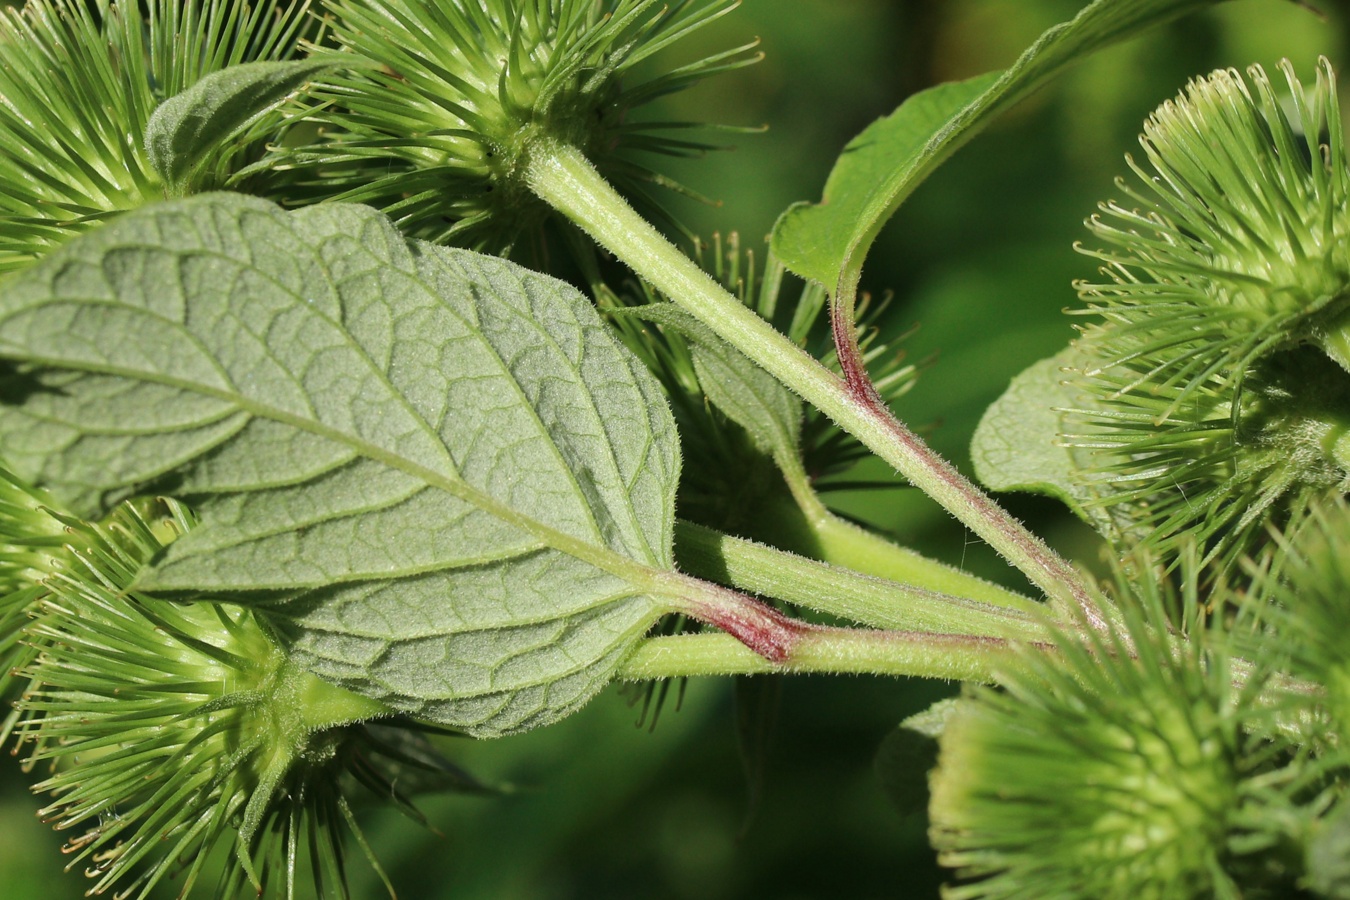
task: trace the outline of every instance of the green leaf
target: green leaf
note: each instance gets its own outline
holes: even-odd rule
[[[708,400],[731,420],[745,429],[759,449],[777,458],[792,459],[799,456],[800,432],[803,411],[801,401],[780,382],[690,314],[671,303],[655,303],[625,311],[677,331],[688,340],[695,373]]]
[[[865,256],[867,245],[926,173],[915,174],[919,163],[932,156],[931,145],[954,116],[984,94],[1000,75],[992,72],[967,80],[942,84],[908,97],[894,113],[876,120],[847,144],[826,181],[820,204],[796,203],[777,220],[772,235],[772,249],[792,272],[833,289],[840,276],[840,271],[853,251]]]
[[[151,116],[146,127],[145,146],[149,162],[165,182],[182,194],[193,172],[209,160],[215,151],[259,116],[282,102],[319,72],[337,65],[332,58],[319,57],[297,61],[243,63],[206,75],[186,90],[164,101]]]
[[[897,810],[903,814],[920,813],[927,807],[929,796],[927,774],[937,764],[939,747],[938,742],[947,721],[956,710],[958,699],[953,697],[937,701],[925,710],[907,718],[883,740],[874,759],[874,769],[883,789]]]
[[[1306,846],[1306,878],[1309,887],[1317,892],[1317,896],[1339,900],[1350,898],[1350,803],[1343,799],[1327,813],[1312,823]]]
[[[989,407],[976,429],[972,442],[972,458],[977,479],[992,491],[1024,491],[1052,496],[1067,504],[1074,513],[1104,533],[1115,533],[1108,514],[1093,502],[1098,495],[1080,474],[1091,463],[1085,450],[1066,447],[1059,437],[1065,430],[1062,424],[1063,410],[1081,407],[1086,399],[1066,381],[1066,371],[1081,369],[1082,356],[1076,345],[1070,345],[1055,356],[1039,361],[1015,377],[1003,395]]]
[[[203,524],[173,546],[135,586],[149,591],[280,592],[273,610],[303,663],[319,675],[414,714],[485,737],[521,730],[565,716],[601,688],[651,623],[674,604],[651,589],[672,567],[673,500],[680,466],[673,422],[655,380],[614,338],[587,301],[571,287],[499,259],[405,240],[379,212],[338,203],[289,212],[260,200],[218,193],[145,208],[80,239],[8,282],[0,303],[0,356],[17,361],[19,380],[0,383],[11,405],[0,406],[0,453],[87,515],[126,495],[152,490],[172,493],[197,507]]]
[[[882,227],[911,193],[932,171],[1000,114],[1080,58],[1138,32],[1219,0],[1097,0],[1072,19],[1047,30],[1008,70],[936,87],[909,98],[894,113],[872,124],[846,147],[828,178],[820,204],[795,204],[778,220],[772,238],[772,248],[789,269],[838,293],[854,290],[867,251]]]

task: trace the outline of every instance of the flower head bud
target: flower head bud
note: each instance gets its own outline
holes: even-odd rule
[[[1161,592],[1150,586],[1148,598],[1126,597],[1125,630],[1106,636],[1058,638],[1056,656],[1031,658],[1003,678],[1003,690],[977,689],[962,700],[941,735],[939,764],[931,777],[932,838],[943,863],[957,868],[963,880],[946,894],[957,899],[1026,897],[1181,898],[1236,897],[1259,885],[1291,889],[1294,876],[1270,850],[1282,841],[1280,819],[1268,811],[1289,808],[1287,792],[1267,772],[1270,751],[1254,726],[1260,677],[1237,689],[1223,654],[1205,649],[1202,634],[1183,641],[1167,627]]]
[[[744,47],[635,82],[634,70],[644,59],[735,7],[737,0],[684,0],[668,5],[649,0],[448,0],[428,4],[406,0],[328,0],[336,41],[372,63],[367,69],[332,76],[314,95],[326,104],[316,115],[326,131],[322,142],[276,158],[302,171],[299,201],[330,198],[367,203],[385,210],[412,236],[478,248],[503,249],[543,220],[548,209],[529,192],[519,175],[521,155],[532,136],[544,135],[580,149],[609,177],[636,191],[642,183],[671,184],[626,155],[631,149],[682,155],[709,148],[676,136],[687,123],[633,122],[628,115],[635,108],[717,72],[755,61]]]
[[[1300,681],[1320,687],[1318,692],[1291,691],[1289,701],[1309,714],[1299,717],[1320,750],[1332,752],[1350,766],[1350,602],[1350,557],[1344,552],[1350,533],[1350,506],[1341,498],[1312,505],[1308,515],[1288,529],[1260,566],[1252,565],[1254,580],[1242,609],[1250,627],[1236,629],[1240,650],[1247,658],[1264,659]]]
[[[1141,141],[1151,173],[1131,160],[1131,166],[1148,187],[1142,191],[1121,182],[1119,186],[1136,206],[1106,203],[1088,226],[1110,249],[1088,253],[1104,261],[1111,283],[1080,286],[1089,310],[1104,321],[1086,328],[1086,338],[1106,366],[1127,364],[1143,378],[1197,386],[1216,371],[1232,383],[1240,380],[1245,367],[1271,352],[1313,342],[1350,370],[1350,359],[1341,359],[1337,323],[1350,312],[1350,177],[1333,73],[1322,59],[1314,88],[1304,89],[1286,61],[1283,66],[1290,102],[1283,103],[1260,66],[1248,70],[1251,86],[1233,69],[1191,82],[1183,96],[1162,105],[1147,122]]]
[[[377,702],[330,685],[292,663],[262,616],[246,607],[207,601],[183,605],[142,596],[126,589],[145,562],[192,522],[182,507],[166,502],[154,520],[132,505],[120,506],[89,548],[72,553],[72,566],[52,576],[24,637],[36,652],[23,671],[31,684],[19,702],[16,733],[32,764],[51,768],[36,790],[51,795],[40,815],[58,829],[73,831],[65,850],[94,882],[89,892],[144,898],[165,878],[178,878],[184,897],[203,879],[216,847],[230,851],[211,896],[294,896],[307,865],[319,896],[346,896],[342,828],[348,827],[366,849],[346,794],[349,775],[383,796],[403,800],[393,771],[418,766],[444,775],[434,753],[373,720],[391,717],[391,711]],[[472,780],[454,778],[439,785],[475,789]]]
[[[1305,89],[1284,64],[1289,100],[1284,103],[1260,67],[1249,69],[1247,81],[1230,69],[1190,83],[1185,94],[1154,112],[1141,139],[1148,165],[1130,164],[1148,187],[1142,190],[1119,184],[1133,205],[1107,203],[1088,225],[1107,248],[1089,253],[1105,262],[1110,282],[1080,285],[1088,314],[1098,319],[1084,328],[1079,344],[1089,361],[1075,381],[1090,398],[1077,413],[1084,427],[1065,436],[1068,443],[1094,451],[1098,463],[1087,475],[1128,531],[1140,532],[1158,550],[1198,534],[1210,555],[1234,560],[1257,539],[1266,520],[1280,520],[1320,492],[1347,490],[1350,478],[1350,177],[1332,71],[1324,59],[1313,88]]]
[[[94,532],[82,522],[62,514],[43,492],[28,485],[0,465],[0,698],[12,699],[16,684],[22,682],[21,669],[33,658],[34,650],[23,634],[39,601],[48,591],[46,580],[69,566],[73,547],[87,548],[95,538]],[[12,713],[0,727],[0,744],[10,732],[16,717]]]
[[[31,0],[20,9],[0,9],[0,183],[0,272],[20,267],[105,218],[164,197],[164,188],[149,161],[142,141],[150,118],[159,103],[191,86],[203,76],[239,62],[284,59],[294,50],[309,4],[264,0],[248,5],[197,0],[151,0],[143,13],[141,3],[76,0]]]
[[[58,558],[64,558],[69,537],[82,523],[62,514],[46,493],[25,483],[10,471],[0,465],[0,597],[37,585],[59,567]]]

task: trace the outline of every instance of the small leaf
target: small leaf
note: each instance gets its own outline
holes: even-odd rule
[[[772,233],[772,247],[789,269],[803,277],[833,289],[849,252],[855,246],[870,242],[894,210],[886,207],[893,203],[896,208],[908,193],[906,180],[896,176],[913,173],[945,125],[986,91],[1000,77],[997,71],[958,82],[945,83],[908,97],[894,113],[876,120],[846,145],[828,178],[819,204],[796,203],[779,218]],[[913,176],[915,187],[922,176]]]
[[[172,493],[196,506],[203,521],[135,585],[142,590],[257,592],[284,598],[269,608],[293,642],[293,651],[313,672],[405,711],[485,737],[525,729],[565,716],[606,684],[635,641],[673,604],[649,593],[654,578],[672,567],[673,500],[679,469],[674,425],[655,380],[618,343],[583,296],[566,285],[496,258],[404,240],[383,215],[364,207],[330,203],[289,213],[261,200],[219,193],[145,208],[84,237],[8,281],[0,303],[0,353],[41,385],[0,408],[4,455],[85,514],[147,489]]]
[[[1095,51],[1216,0],[1097,0],[1071,20],[1047,30],[1008,70],[937,87],[911,97],[892,114],[871,125],[845,148],[829,177],[820,204],[796,204],[777,221],[772,238],[773,251],[796,273],[838,291],[837,285],[855,286],[866,252],[886,221],[930,173],[1001,113],[1074,62]]]
[[[145,146],[150,163],[165,182],[181,192],[193,172],[219,147],[258,116],[283,101],[319,72],[337,65],[333,59],[322,57],[296,61],[243,63],[206,75],[186,90],[164,101],[153,113],[146,127]]]
[[[957,707],[957,698],[950,697],[936,702],[923,711],[907,718],[882,741],[874,760],[874,769],[883,788],[896,809],[904,814],[918,813],[926,808],[929,796],[927,774],[937,763],[939,747],[938,740],[947,721]]]
[[[628,313],[676,330],[690,342],[690,352],[697,378],[709,401],[731,420],[745,429],[759,449],[775,457],[796,458],[800,451],[800,432],[803,411],[801,401],[781,383],[739,351],[718,337],[712,330],[688,313],[671,303],[657,303],[629,309]]]
[[[990,406],[979,423],[972,441],[972,458],[977,479],[992,491],[1025,491],[1054,497],[1065,503],[1075,514],[1104,533],[1116,533],[1111,519],[1095,501],[1097,494],[1082,474],[1091,463],[1085,450],[1066,447],[1061,440],[1063,410],[1082,406],[1085,398],[1066,381],[1066,372],[1081,368],[1081,353],[1074,344],[1054,356],[1037,362],[1014,378],[1004,394]]]

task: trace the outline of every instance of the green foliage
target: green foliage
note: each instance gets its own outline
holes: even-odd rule
[[[1345,736],[1350,733],[1350,670],[1347,666],[1347,592],[1350,588],[1350,563],[1344,551],[1343,539],[1350,522],[1350,508],[1342,497],[1316,506],[1278,541],[1279,552],[1267,554],[1261,567],[1251,564],[1253,589],[1244,603],[1244,627],[1235,630],[1237,645],[1249,656],[1266,656],[1276,661],[1281,671],[1305,683],[1321,685],[1323,690],[1314,703],[1304,694],[1292,693],[1287,701],[1304,709],[1301,724],[1305,740],[1342,765],[1346,764]]]
[[[1091,464],[1088,450],[1066,445],[1063,440],[1065,412],[1082,406],[1081,393],[1068,374],[1081,368],[1082,350],[1074,345],[1050,358],[1037,363],[1015,377],[1004,394],[988,408],[975,433],[971,449],[975,472],[981,482],[995,491],[1032,491],[1057,498],[1104,533],[1115,532],[1114,524],[1098,505],[1099,489],[1079,477]]]
[[[870,453],[855,437],[800,400],[717,334],[644,283],[618,293],[603,287],[598,298],[623,342],[657,376],[670,400],[686,456],[708,464],[683,470],[677,506],[685,519],[741,534],[761,536],[764,517],[754,512],[786,497],[792,485],[824,493]],[[719,234],[713,241],[708,262],[713,275],[761,318],[781,325],[789,339],[837,371],[838,360],[831,342],[822,339],[817,327],[827,294],[816,284],[794,285],[784,266],[770,252],[761,271],[752,252],[743,250],[734,234],[724,244]],[[858,308],[863,354],[877,392],[888,403],[896,402],[915,386],[920,367],[906,361],[902,339],[882,339],[877,324],[887,313],[889,297],[875,303],[866,297]]]
[[[1107,412],[1087,415],[1082,442],[1102,449],[1096,468],[1111,485],[1106,499],[1155,535],[1159,546],[1195,529],[1216,554],[1248,548],[1266,520],[1296,512],[1320,492],[1345,488],[1350,459],[1338,443],[1350,409],[1340,332],[1350,268],[1345,252],[1350,179],[1333,76],[1324,60],[1314,88],[1305,91],[1286,64],[1289,112],[1260,68],[1250,70],[1252,89],[1232,71],[1191,83],[1185,96],[1160,108],[1146,125],[1143,146],[1156,175],[1146,178],[1154,196],[1128,191],[1135,208],[1106,204],[1092,231],[1118,250],[1099,251],[1113,283],[1082,286],[1090,311],[1104,320],[1085,329],[1082,384],[1104,399]],[[1160,475],[1180,487],[1184,502],[1157,490]]]
[[[938,742],[950,719],[959,709],[959,699],[947,697],[929,708],[906,719],[882,741],[874,761],[877,777],[892,803],[901,814],[921,814],[926,812],[931,797],[926,778],[938,761]],[[925,776],[922,780],[914,777],[921,773]]]
[[[481,790],[426,751],[419,735],[371,722],[391,715],[386,707],[325,683],[296,665],[264,622],[251,610],[207,601],[184,606],[126,591],[147,560],[194,525],[190,513],[171,500],[155,504],[122,504],[99,526],[62,515],[77,539],[32,583],[28,613],[35,621],[23,630],[28,652],[13,675],[30,682],[16,706],[18,748],[48,775],[33,787],[51,800],[38,814],[61,830],[75,829],[64,850],[94,879],[90,893],[147,898],[158,881],[178,877],[184,896],[210,875],[212,847],[228,848],[213,896],[254,896],[269,883],[291,898],[306,860],[319,895],[348,897],[341,829],[347,826],[362,843],[343,779],[351,776],[381,796],[402,797],[409,770],[424,769],[423,780],[446,789]],[[15,494],[32,493],[12,479],[5,486]]]
[[[976,436],[983,456],[1002,439],[1013,445],[1001,457],[1010,461],[1039,458],[1035,446],[1066,445],[1042,481],[993,468],[986,483],[1002,488],[1052,486],[1051,492],[1069,495],[1099,527],[1114,525],[1164,554],[1193,539],[1226,565],[1258,547],[1267,523],[1286,521],[1327,491],[1343,491],[1350,475],[1342,437],[1350,409],[1340,336],[1346,286],[1347,164],[1333,77],[1324,60],[1314,89],[1305,90],[1286,65],[1291,112],[1287,113],[1261,68],[1251,69],[1252,89],[1234,72],[1222,71],[1190,85],[1185,95],[1162,106],[1147,123],[1142,141],[1153,174],[1134,166],[1147,192],[1122,185],[1133,206],[1107,202],[1089,227],[1113,249],[1093,251],[1111,282],[1079,286],[1093,320],[1061,362],[1066,371],[1056,402],[1059,420],[1033,420],[1018,409],[1045,409],[1044,397],[1023,395],[1020,379],[994,408],[1002,413]],[[999,426],[1009,418],[1020,418],[1028,433]],[[1044,363],[1022,377],[1039,380]]]
[[[848,292],[855,286],[866,254],[884,224],[928,174],[1002,112],[1058,74],[1060,70],[1099,49],[1214,0],[1096,0],[1071,21],[1047,31],[1009,70],[933,88],[906,101],[895,113],[877,121],[849,144],[829,178],[820,204],[792,206],[774,228],[774,249],[790,269],[812,280]]]
[[[248,61],[279,60],[292,56],[307,19],[309,4],[265,0],[249,6],[226,2],[151,0],[145,13],[137,3],[84,2],[80,0],[36,0],[22,9],[0,11],[0,128],[5,135],[0,152],[0,272],[22,267],[74,234],[83,233],[109,216],[162,198],[166,192],[142,138],[158,105],[208,75]],[[255,121],[252,129],[223,150],[213,169],[201,166],[196,188],[222,187],[231,182],[224,161],[244,162],[257,141],[276,131],[276,122]]]
[[[395,0],[329,0],[334,38],[346,51],[374,65],[331,77],[314,95],[324,102],[314,118],[324,126],[323,141],[287,154],[299,171],[295,192],[306,201],[331,198],[381,207],[411,236],[483,249],[503,251],[534,231],[548,212],[520,181],[524,136],[537,131],[577,143],[615,179],[635,189],[667,181],[631,157],[630,150],[678,154],[706,150],[706,144],[679,137],[689,123],[634,121],[630,112],[653,99],[684,88],[705,77],[755,61],[749,47],[726,51],[641,81],[629,81],[642,61],[731,10],[733,0],[684,0],[666,7],[653,0],[608,0],[596,4],[542,0],[502,0],[491,8],[465,0],[428,4]]]
[[[50,496],[21,481],[6,469],[0,469],[0,674],[0,696],[12,697],[24,682],[21,669],[35,657],[35,650],[26,632],[36,605],[47,594],[42,582],[49,576],[70,566],[72,553],[79,549],[86,549],[98,540],[97,532],[87,524],[60,511]],[[7,738],[17,717],[11,712],[0,727],[0,734]]]
[[[0,23],[0,656],[14,712],[4,723],[94,892],[156,899],[173,879],[182,896],[363,896],[408,878],[417,897],[460,891],[456,870],[348,872],[346,844],[426,858],[408,833],[358,827],[352,781],[417,818],[413,791],[489,792],[441,756],[457,733],[500,740],[461,743],[455,752],[531,781],[591,767],[595,779],[557,804],[560,819],[439,803],[435,812],[482,867],[488,896],[551,895],[540,881],[512,883],[544,842],[633,853],[655,834],[683,857],[686,896],[745,894],[684,823],[624,828],[623,840],[591,839],[584,810],[637,790],[647,762],[612,733],[562,723],[613,680],[638,680],[648,703],[676,695],[666,678],[736,675],[754,827],[777,829],[774,726],[809,709],[788,673],[859,672],[969,679],[960,699],[873,703],[875,684],[852,682],[819,707],[864,706],[875,727],[801,755],[865,745],[885,793],[902,808],[907,839],[864,817],[877,788],[836,789],[865,760],[793,770],[794,800],[821,771],[849,809],[847,823],[810,815],[813,841],[788,840],[793,861],[871,836],[921,869],[935,862],[916,842],[926,801],[951,897],[1345,896],[1347,553],[1347,161],[1330,63],[1306,89],[1285,65],[1287,89],[1227,69],[1195,82],[1145,124],[1143,181],[1089,222],[1107,277],[1082,287],[1081,336],[1056,338],[1028,307],[1037,235],[1074,205],[1056,191],[1117,148],[1095,101],[1078,105],[1071,153],[1048,140],[1047,100],[960,157],[927,195],[914,191],[998,116],[1098,50],[1212,4],[1206,0],[1096,0],[1022,50],[956,66],[958,43],[916,40],[905,102],[846,146],[816,203],[784,212],[762,268],[734,235],[684,253],[647,219],[680,230],[645,188],[680,186],[679,160],[711,148],[687,123],[706,116],[682,89],[759,59],[722,33],[732,0],[445,0],[327,0],[319,18],[303,2],[36,0]],[[943,340],[966,340],[969,389],[932,388],[934,417],[989,403],[979,386],[1040,356],[985,413],[972,447],[976,473],[992,488],[1049,493],[1095,529],[1082,538],[1115,574],[1105,587],[1012,513],[980,491],[889,408],[920,398],[891,313],[925,294]],[[987,541],[1028,582],[1010,590],[929,555],[844,519],[836,492],[880,488],[871,506],[929,540],[920,501]],[[863,257],[911,196],[895,247],[910,244],[878,301],[860,291]],[[960,25],[958,5],[902,4],[906,26],[994,40],[1007,29]],[[941,252],[978,276],[946,294],[922,283],[920,259]],[[1015,185],[1000,185],[969,167],[970,153],[1014,157]],[[821,892],[915,894],[888,873],[875,891],[837,870]],[[1190,23],[1141,46],[1182,67]],[[689,782],[711,784],[707,734],[683,753]],[[767,863],[743,888],[813,890]],[[509,851],[489,845],[492,818],[507,822]],[[972,301],[983,276],[1007,310]],[[1176,90],[1179,67],[1136,95]],[[677,165],[660,173],[632,154],[652,152]],[[499,258],[524,249],[538,272]]]
[[[295,61],[242,63],[207,75],[188,89],[169,98],[157,108],[145,127],[145,147],[148,161],[173,196],[199,192],[203,183],[227,183],[220,172],[207,173],[215,178],[205,177],[202,172],[210,162],[220,168],[217,151],[234,152],[247,143],[246,128],[301,88],[311,77],[334,64],[321,57]]]
[[[922,178],[921,166],[934,167],[937,155],[931,145],[942,145],[944,127],[999,81],[999,73],[989,73],[964,81],[941,84],[908,98],[893,114],[877,120],[849,143],[826,183],[820,204],[800,204],[788,209],[773,231],[774,249],[791,269],[803,277],[829,287],[837,284],[854,256],[866,254],[867,245]]]
[[[689,357],[693,372],[712,405],[745,430],[759,450],[769,455],[792,459],[798,458],[802,412],[800,400],[741,353],[728,345],[699,321],[673,304],[655,303],[636,308],[635,314],[646,320],[659,324],[681,335],[689,342]]]
[[[1286,748],[1253,735],[1269,732],[1268,714],[1257,700],[1263,678],[1250,676],[1239,689],[1225,653],[1210,649],[1208,636],[1193,628],[1184,642],[1169,630],[1161,598],[1145,579],[1130,577],[1139,587],[1121,599],[1129,630],[1057,640],[1058,657],[1033,659],[1002,677],[1003,691],[979,690],[964,698],[943,729],[941,757],[933,776],[933,837],[942,859],[968,881],[949,891],[952,898],[1053,897],[1124,898],[1286,896],[1301,873],[1284,859],[1284,827],[1299,775],[1277,771],[1272,764]],[[1196,588],[1192,579],[1186,601],[1194,609]]]
[[[12,458],[88,515],[107,497],[166,486],[198,508],[204,524],[136,582],[142,590],[284,592],[285,604],[274,611],[294,628],[292,653],[322,675],[405,709],[486,736],[531,727],[568,713],[606,683],[626,650],[666,605],[651,596],[652,570],[670,566],[672,492],[679,466],[669,416],[652,379],[619,349],[589,305],[567,286],[494,259],[407,242],[368,208],[329,205],[293,213],[236,195],[210,195],[132,213],[10,280],[4,295],[0,334],[6,356],[22,362],[38,387],[2,412],[6,432],[31,435],[33,452],[11,449]],[[180,288],[165,292],[167,272]]]
[[[1307,864],[1308,873],[1307,880],[1310,889],[1325,897],[1341,899],[1350,895],[1350,872],[1347,868],[1347,862],[1350,858],[1350,848],[1347,844],[1347,805],[1343,802],[1318,824],[1309,845]]]

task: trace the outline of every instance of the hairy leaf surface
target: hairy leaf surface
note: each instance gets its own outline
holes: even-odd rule
[[[1001,113],[1080,58],[1153,26],[1218,0],[1097,0],[1070,21],[1047,30],[1008,70],[937,87],[911,97],[893,113],[872,124],[846,146],[829,177],[820,204],[796,204],[781,217],[773,230],[773,250],[789,269],[836,291],[838,285],[855,286],[865,255],[884,224],[913,191],[930,173]]]
[[[759,449],[773,456],[793,457],[799,454],[802,413],[802,402],[780,382],[690,314],[672,303],[657,303],[630,309],[631,313],[677,331],[688,340],[695,373],[709,401],[731,420],[745,429]]]
[[[1,452],[24,474],[47,486],[84,515],[97,513],[119,498],[151,490],[172,493],[197,507],[203,524],[175,544],[136,586],[151,591],[265,592],[305,663],[319,674],[408,711],[484,736],[542,725],[573,710],[608,681],[621,659],[668,603],[648,593],[653,573],[670,568],[678,455],[673,423],[655,380],[613,339],[588,302],[569,286],[492,257],[404,240],[380,213],[337,203],[289,212],[257,199],[218,194],[146,208],[90,234],[9,281],[0,300],[0,355],[17,363],[0,407]]]
[[[335,65],[332,57],[293,61],[244,63],[208,74],[189,88],[160,104],[147,123],[145,141],[147,157],[164,182],[181,190],[197,167],[229,138],[258,116],[283,101],[320,71]]]

